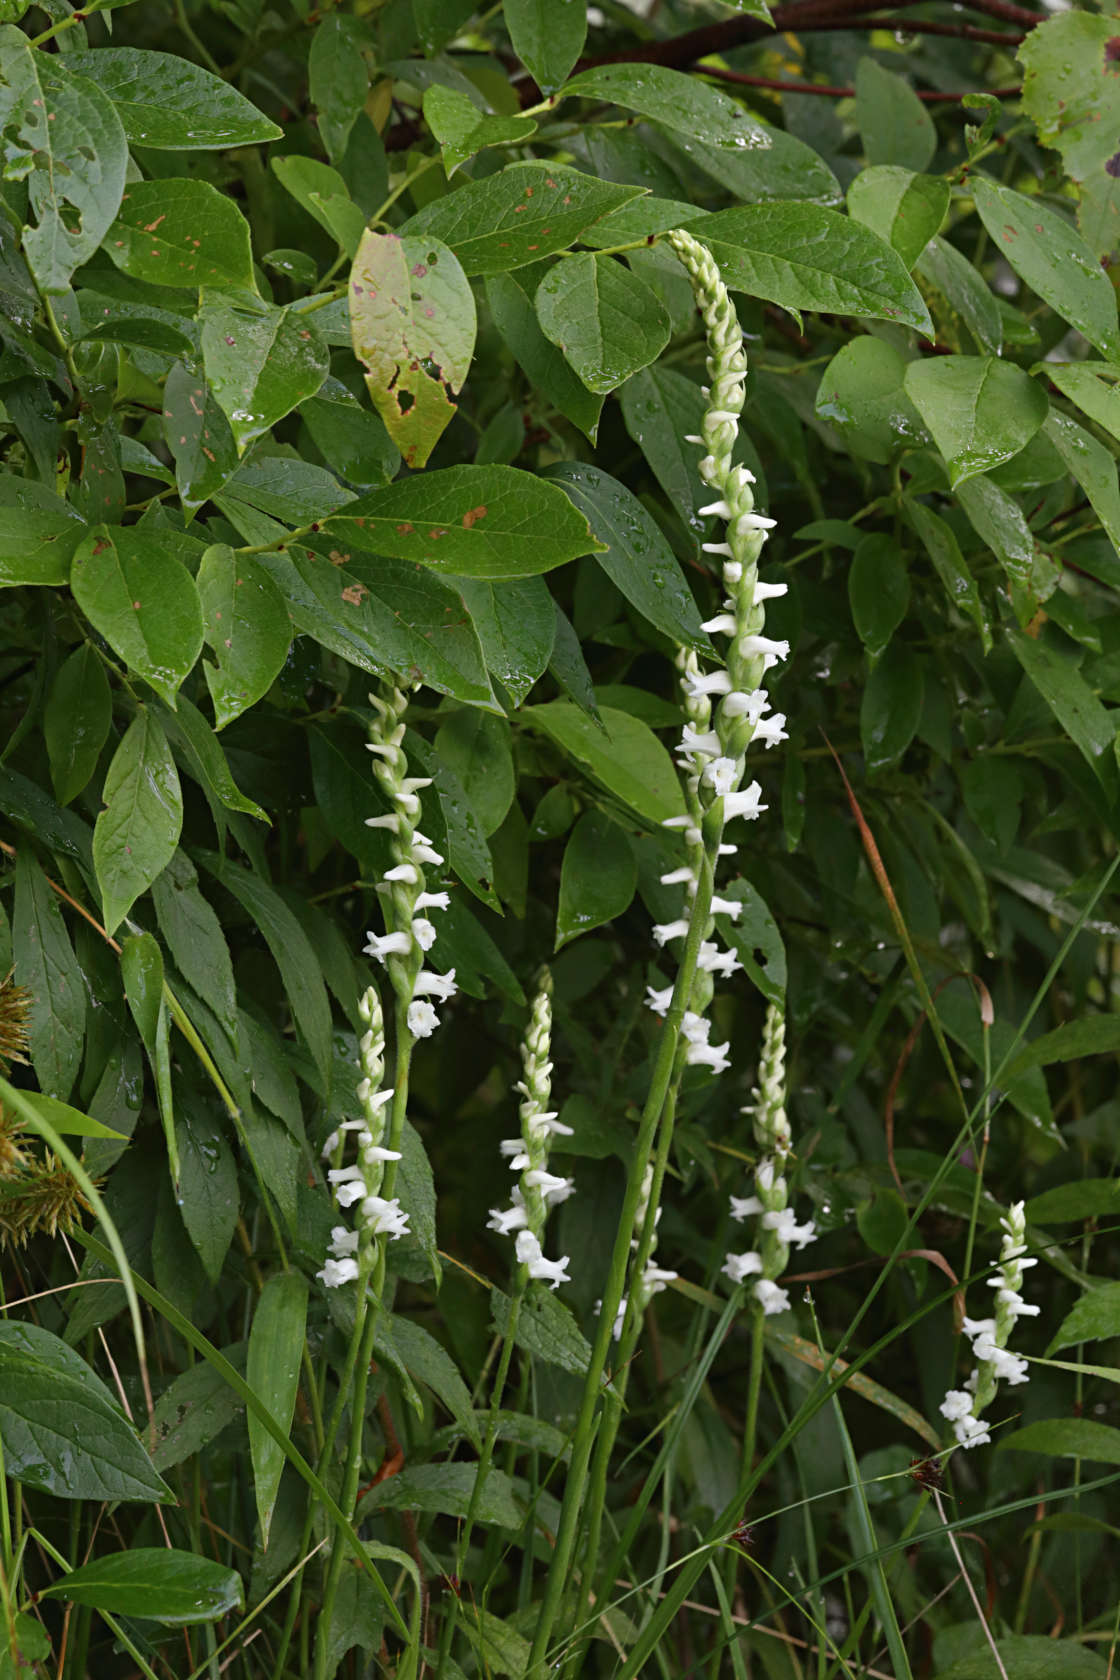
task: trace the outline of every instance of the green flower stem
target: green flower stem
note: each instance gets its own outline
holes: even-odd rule
[[[380,1235],[368,1289],[362,1289],[347,1360],[325,1444],[325,1453],[332,1448],[341,1406],[350,1398],[351,1420],[342,1492],[338,1503],[348,1522],[353,1522],[361,1466],[367,1392],[381,1301],[384,1292],[388,1235]],[[396,1053],[388,1148],[398,1150],[407,1109],[410,1068],[413,1040],[407,1025],[408,999],[398,995],[395,1006]],[[333,1612],[346,1550],[335,1535],[318,1620],[314,1672],[315,1680],[328,1680],[328,1659]],[[388,1161],[381,1192],[387,1201],[392,1197],[398,1162]]]
[[[625,1194],[575,1432],[559,1527],[527,1670],[527,1680],[544,1680],[547,1674],[546,1653],[568,1577],[580,1521],[604,1373],[612,1341],[614,1321],[625,1290],[633,1226],[642,1193],[643,1181],[673,1076],[684,1013],[692,993],[700,947],[707,927],[714,884],[706,831],[705,855],[691,909],[689,929],[662,1033],[648,1095],[639,1126],[632,1166]],[[705,827],[716,831],[713,854],[722,828],[722,799],[706,814]]]

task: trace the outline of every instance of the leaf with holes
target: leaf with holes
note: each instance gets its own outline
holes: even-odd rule
[[[329,372],[328,350],[314,324],[314,318],[291,308],[276,308],[242,294],[236,302],[218,297],[203,304],[201,338],[205,369],[213,394],[229,421],[239,454],[306,398],[314,396]]]
[[[408,467],[423,467],[457,408],[453,399],[466,378],[474,348],[477,322],[473,291],[457,258],[439,239],[383,234],[371,229],[363,234],[351,273],[349,293],[352,339],[355,354],[367,369],[366,382],[372,401]]]

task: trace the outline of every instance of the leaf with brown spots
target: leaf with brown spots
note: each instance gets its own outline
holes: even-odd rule
[[[470,366],[478,326],[473,293],[457,257],[437,239],[365,231],[350,276],[350,315],[354,352],[367,370],[366,381],[372,401],[409,467],[422,467],[455,412],[455,400]]]
[[[203,644],[203,627],[198,591],[188,569],[170,551],[167,543],[141,526],[125,528],[102,525],[93,529],[76,550],[71,571],[71,588],[77,604],[115,652],[174,708],[178,689],[193,666]]]
[[[204,181],[183,178],[133,182],[126,188],[117,218],[106,236],[104,248],[120,269],[135,278],[154,285],[192,289],[202,286],[222,288],[254,288],[249,226],[235,202]]]

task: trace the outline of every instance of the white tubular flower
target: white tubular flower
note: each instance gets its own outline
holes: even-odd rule
[[[785,729],[786,715],[778,713],[768,718],[763,718],[756,724],[753,738],[764,743],[768,749],[774,745],[785,741],[789,738]]]
[[[523,1205],[515,1204],[506,1209],[489,1209],[490,1217],[487,1222],[487,1228],[492,1229],[502,1235],[510,1235],[525,1227],[527,1220],[527,1214]]]
[[[359,1167],[351,1165],[347,1167],[332,1169],[328,1172],[328,1182],[333,1185],[337,1185],[362,1179],[362,1173]]]
[[[763,603],[768,600],[784,597],[788,591],[788,583],[767,583],[760,580],[756,583],[754,591],[754,599],[756,603]]]
[[[657,989],[651,986],[647,986],[647,1006],[657,1015],[664,1016],[670,1006],[674,989],[671,985],[661,989]]]
[[[357,1279],[359,1275],[358,1262],[349,1256],[341,1259],[327,1258],[323,1267],[314,1275],[323,1282],[326,1288],[336,1288]]]
[[[652,929],[653,936],[659,945],[663,946],[670,940],[687,937],[690,925],[687,919],[680,919],[666,924],[655,924]]]
[[[416,843],[412,846],[412,855],[417,863],[439,867],[445,860],[443,856],[427,845]]]
[[[361,1211],[363,1219],[373,1234],[384,1234],[393,1240],[409,1233],[408,1214],[402,1210],[398,1198],[387,1199],[371,1195],[364,1200]]]
[[[701,517],[715,516],[727,521],[733,517],[733,510],[725,500],[719,499],[697,510]],[[686,441],[698,441],[700,440],[686,438]]]
[[[701,628],[710,634],[720,633],[729,636],[735,636],[738,627],[737,621],[733,614],[728,612],[723,612],[702,623]]]
[[[762,714],[770,709],[770,703],[767,691],[761,687],[747,692],[736,691],[728,694],[723,704],[724,715],[730,718],[745,718],[752,726],[756,726]]]
[[[789,642],[784,640],[776,640],[757,634],[747,634],[740,637],[737,646],[737,650],[741,658],[746,659],[761,656],[783,661],[789,658]]]
[[[728,1254],[721,1269],[731,1280],[733,1284],[739,1285],[748,1277],[762,1272],[762,1257],[757,1251],[738,1254]]]
[[[407,956],[411,949],[411,938],[407,932],[393,932],[381,936],[370,930],[367,934],[367,943],[363,949],[365,954],[372,956],[385,965],[389,957],[394,955]]]
[[[716,915],[723,914],[734,920],[742,913],[743,905],[741,901],[727,899],[713,895],[711,901],[711,914]]]
[[[1028,1361],[1010,1352],[1006,1344],[1019,1317],[1035,1315],[1039,1309],[1024,1301],[1020,1292],[1024,1269],[1036,1262],[1025,1258],[1025,1211],[1023,1202],[1013,1204],[1000,1222],[1003,1232],[998,1274],[988,1282],[996,1289],[995,1316],[979,1319],[963,1318],[963,1329],[971,1342],[973,1355],[977,1362],[963,1390],[951,1390],[939,1409],[953,1425],[957,1443],[966,1448],[987,1443],[990,1437],[982,1415],[997,1393],[1000,1381],[1015,1386],[1029,1381]],[[962,1395],[968,1397],[968,1412],[962,1411]]]
[[[360,1235],[344,1226],[335,1226],[331,1232],[331,1247],[333,1255],[338,1258],[357,1253]]]
[[[531,1230],[518,1231],[515,1247],[516,1256],[519,1263],[527,1266],[530,1277],[549,1282],[551,1288],[557,1289],[561,1283],[571,1281],[566,1271],[570,1256],[565,1256],[556,1261],[549,1261],[543,1255],[539,1239]]]
[[[755,1195],[744,1197],[730,1197],[730,1204],[731,1217],[737,1220],[741,1220],[760,1215],[765,1211],[763,1202]]]
[[[732,687],[731,680],[726,670],[721,669],[710,673],[690,673],[682,680],[685,690],[692,698],[730,693]]]
[[[395,811],[364,819],[364,825],[374,829],[381,829],[396,833],[399,827],[399,819]]]
[[[790,1304],[788,1292],[768,1278],[758,1278],[754,1285],[754,1293],[765,1315],[771,1315],[787,1310]]]
[[[431,1036],[441,1023],[432,1004],[425,999],[420,999],[409,1004],[406,1017],[408,1030],[414,1038],[422,1039]]]
[[[341,1129],[336,1129],[329,1134],[322,1147],[321,1154],[321,1159],[328,1159],[332,1157],[340,1141],[341,1135]]]
[[[735,522],[738,530],[742,532],[755,531],[768,531],[776,527],[778,521],[753,512],[746,512],[738,515]]]
[[[755,780],[745,789],[726,795],[724,802],[724,812],[726,820],[742,817],[748,820],[755,820],[765,811],[769,809],[768,805],[761,803],[761,785]]]
[[[686,885],[691,888],[695,888],[695,876],[690,866],[683,866],[658,877],[661,885]]]
[[[735,760],[725,757],[719,757],[705,767],[703,774],[703,780],[712,787],[718,798],[731,793],[738,778],[738,767]]]
[[[721,1045],[711,1045],[707,1043],[695,1043],[690,1045],[686,1054],[686,1062],[690,1065],[703,1065],[709,1067],[714,1074],[722,1074],[732,1065],[727,1054],[730,1048],[729,1041]]]
[[[335,1191],[336,1198],[340,1207],[347,1208],[364,1198],[367,1193],[367,1186],[363,1180],[357,1178],[337,1185]]]
[[[398,1161],[403,1158],[401,1151],[395,1151],[373,1143],[372,1140],[362,1145],[361,1152],[363,1168],[392,1161]],[[367,1132],[366,1137],[371,1136]]]
[[[428,995],[436,997],[440,1001],[446,1001],[455,995],[458,989],[455,982],[455,968],[442,975],[428,970],[421,970],[413,984],[413,995],[419,997]]]
[[[419,872],[413,863],[405,862],[397,865],[387,871],[383,877],[384,882],[414,884],[420,879]]]
[[[966,1449],[990,1443],[990,1435],[982,1420],[967,1414],[954,1423],[954,1433],[959,1444]]]
[[[531,1168],[524,1173],[523,1184],[538,1190],[545,1199],[551,1203],[557,1203],[566,1199],[574,1191],[574,1181],[570,1178],[552,1174],[544,1168]]]
[[[421,916],[413,920],[411,926],[412,937],[420,950],[427,952],[435,942],[437,937],[437,930],[431,921]]]
[[[779,1241],[789,1246],[796,1246],[800,1251],[814,1241],[816,1233],[815,1224],[811,1221],[799,1226],[792,1210],[787,1208],[776,1211],[768,1211],[762,1215],[763,1227],[774,1231]]]
[[[720,973],[725,979],[743,967],[736,953],[729,950],[721,950],[712,942],[706,941],[701,944],[696,965],[701,971]]]
[[[447,910],[450,906],[450,897],[447,891],[430,892],[424,891],[418,894],[413,906],[414,910],[419,911],[430,909]]]
[[[679,751],[688,754],[697,754],[707,757],[717,757],[723,749],[719,737],[714,730],[698,732],[690,723],[686,723],[683,727]]]

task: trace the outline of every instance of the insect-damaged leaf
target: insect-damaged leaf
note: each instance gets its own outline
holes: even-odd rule
[[[362,238],[351,273],[350,298],[351,331],[355,354],[367,369],[366,381],[373,403],[409,467],[423,467],[455,411],[454,397],[466,377],[474,347],[477,322],[472,289],[457,258],[440,240],[427,236],[401,236],[367,230]]]

